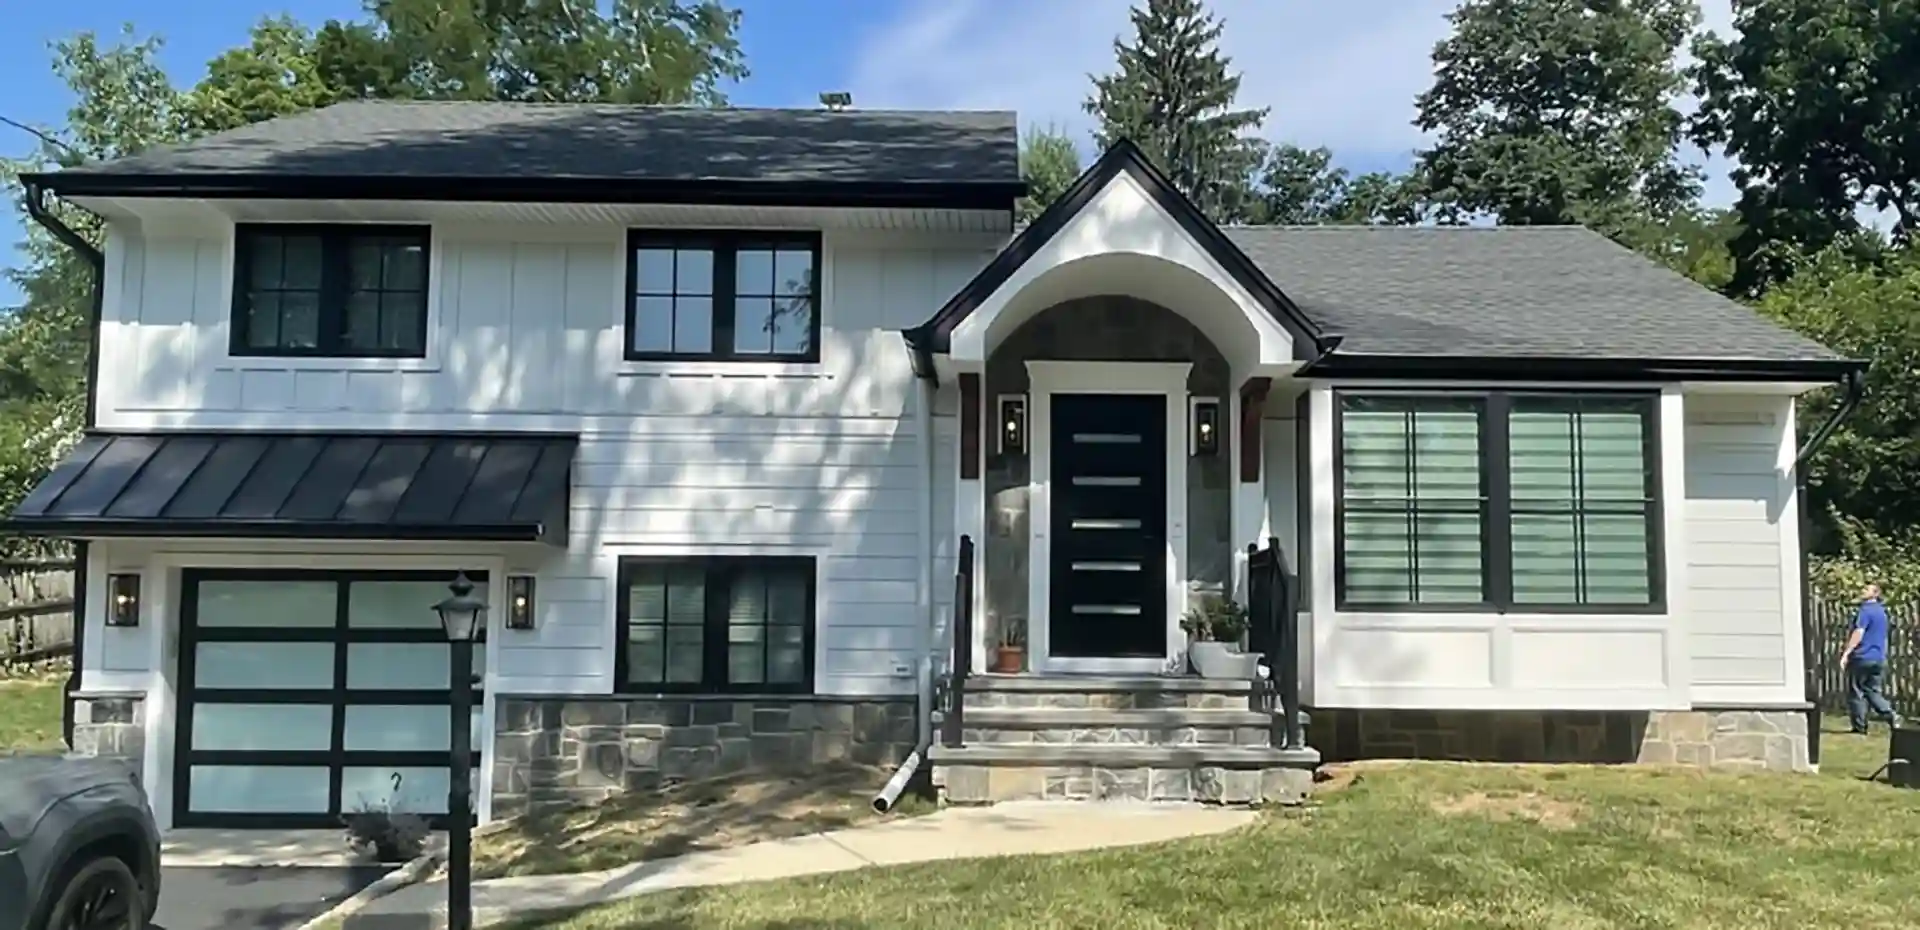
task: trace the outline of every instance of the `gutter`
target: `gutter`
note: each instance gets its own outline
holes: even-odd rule
[[[48,210],[44,198],[47,192],[40,182],[29,176],[23,178],[25,207],[30,217],[90,265],[94,273],[89,297],[88,324],[88,354],[83,409],[82,432],[91,430],[96,424],[101,325],[104,300],[105,257],[103,252]],[[74,729],[74,694],[80,687],[84,658],[89,575],[90,541],[73,540],[73,595],[72,664],[63,688],[62,717],[63,740],[72,748]]]
[[[1818,668],[1828,657],[1812,655],[1816,637],[1812,619],[1808,540],[1811,534],[1811,523],[1808,505],[1808,463],[1830,438],[1842,422],[1858,408],[1864,397],[1866,364],[1855,363],[1844,375],[1842,400],[1826,421],[1816,428],[1801,447],[1793,463],[1800,545],[1800,618],[1803,649],[1803,695],[1807,708],[1805,712],[1810,765],[1817,771],[1821,756],[1821,739]]]
[[[917,577],[917,602],[922,618],[915,668],[917,703],[915,748],[902,762],[871,803],[877,814],[890,811],[924,762],[933,737],[934,685],[933,653],[937,645],[934,633],[937,616],[936,600],[933,595],[933,566],[935,562],[935,442],[932,413],[937,385],[932,379],[918,379],[914,415],[915,426],[920,438],[920,456],[917,466],[922,494],[918,524],[919,566]]]

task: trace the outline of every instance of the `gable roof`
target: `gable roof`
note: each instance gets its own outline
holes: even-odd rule
[[[1211,221],[1154,166],[1134,143],[1123,137],[1017,235],[1001,252],[925,322],[903,333],[915,352],[917,369],[930,372],[929,355],[950,351],[952,332],[1122,173],[1131,176],[1157,205],[1273,317],[1299,341],[1318,347],[1324,340],[1318,326]]]
[[[911,198],[979,201],[980,208],[1006,209],[1025,190],[1019,174],[1016,115],[1005,111],[975,112],[667,107],[606,104],[355,101],[283,117],[122,158],[28,178],[64,195],[381,197],[415,199],[532,199],[571,191],[607,203],[668,196],[714,203],[717,197],[839,190]]]
[[[1338,351],[1314,370],[1335,373],[1396,364],[1404,371],[1406,357],[1475,362],[1484,368],[1545,358],[1597,363],[1633,361],[1725,369],[1778,367],[1822,374],[1835,365],[1850,365],[1841,356],[1583,227],[1320,227],[1230,227],[1224,231],[1268,276],[1283,283],[1304,312],[1327,331],[1342,336]]]

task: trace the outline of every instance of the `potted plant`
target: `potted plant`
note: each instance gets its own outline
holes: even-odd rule
[[[349,847],[358,852],[371,855],[379,863],[409,862],[423,853],[429,830],[425,819],[415,814],[392,810],[388,807],[368,807],[344,816]]]
[[[1220,679],[1251,678],[1258,657],[1241,652],[1239,644],[1248,627],[1247,616],[1243,608],[1229,596],[1207,593],[1194,602],[1181,617],[1180,626],[1189,636],[1188,658],[1193,671],[1205,678]]]
[[[1016,674],[1024,669],[1025,628],[1024,618],[1008,617],[1001,620],[990,670],[995,673]]]

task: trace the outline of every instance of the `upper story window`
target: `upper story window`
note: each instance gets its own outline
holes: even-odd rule
[[[819,274],[820,240],[818,234],[752,233],[662,233],[634,232],[629,242],[626,358],[634,360],[818,361],[820,333]]]
[[[414,358],[425,356],[427,325],[428,230],[420,227],[280,225],[242,225],[236,229],[235,257],[236,275],[231,353],[240,356],[377,357]]]
[[[1338,602],[1345,608],[1619,612],[1657,610],[1663,602],[1655,425],[1657,398],[1651,395],[1530,393],[1420,394],[1342,392],[1338,398],[1336,565]]]

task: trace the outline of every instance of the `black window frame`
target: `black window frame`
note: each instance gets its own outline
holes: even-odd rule
[[[824,312],[821,234],[816,231],[690,231],[630,230],[627,238],[625,264],[623,354],[626,361],[709,361],[763,363],[816,363],[820,360],[822,319]],[[737,253],[744,250],[808,250],[812,266],[811,303],[807,349],[799,353],[734,351]],[[670,249],[704,249],[712,252],[711,329],[709,351],[639,350],[634,347],[638,293],[638,252],[643,248]]]
[[[613,641],[615,656],[615,694],[742,695],[810,695],[815,692],[817,675],[819,559],[810,555],[707,555],[703,556],[621,556],[617,563]],[[744,569],[800,569],[806,577],[802,681],[791,683],[764,682],[736,684],[726,681],[728,636],[727,600],[732,584],[715,584],[718,578],[730,579]],[[632,682],[628,651],[628,630],[632,621],[630,595],[634,572],[650,567],[683,568],[698,567],[703,571],[704,613],[702,620],[702,680],[698,682]]]
[[[284,223],[238,223],[234,229],[232,293],[229,326],[229,356],[246,358],[399,359],[425,358],[429,349],[432,279],[432,235],[430,226],[401,224]],[[415,334],[419,350],[347,347],[346,342],[346,308],[350,274],[348,261],[356,238],[413,238],[419,241],[422,257],[421,281]],[[321,240],[322,270],[318,299],[317,344],[312,348],[252,345],[248,339],[248,297],[252,257],[245,243],[253,235],[315,236]]]
[[[1422,613],[1566,614],[1576,615],[1665,614],[1668,608],[1664,515],[1667,491],[1663,481],[1660,392],[1646,389],[1449,389],[1369,387],[1334,389],[1332,400],[1332,457],[1334,592],[1335,610],[1389,614]],[[1478,602],[1438,603],[1383,603],[1349,600],[1346,591],[1344,460],[1344,413],[1348,397],[1383,397],[1453,401],[1477,398],[1482,404],[1479,467],[1486,503],[1481,516],[1481,565],[1483,598]],[[1645,603],[1558,603],[1516,602],[1513,598],[1510,427],[1513,399],[1519,397],[1575,400],[1586,398],[1633,399],[1643,404],[1642,433],[1649,496],[1645,517],[1647,523],[1649,600]]]

